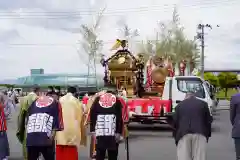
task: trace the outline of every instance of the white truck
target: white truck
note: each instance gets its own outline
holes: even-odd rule
[[[167,77],[165,83],[162,99],[171,99],[172,101],[172,110],[173,112],[178,103],[184,100],[186,93],[189,91],[195,92],[195,96],[199,99],[200,99],[208,103],[209,109],[211,114],[216,107],[211,97],[211,94],[207,85],[206,85],[204,80],[197,76],[176,76],[172,77]]]
[[[161,97],[154,96],[146,98],[133,98],[128,100],[128,106],[130,111],[129,116],[131,121],[149,124],[154,123],[164,123],[171,124],[173,114],[178,103],[185,99],[186,93],[190,91],[195,93],[196,98],[206,101],[208,105],[211,116],[215,107],[215,104],[211,98],[211,95],[206,84],[205,84],[204,80],[197,76],[174,76],[172,77],[166,77],[162,95]]]

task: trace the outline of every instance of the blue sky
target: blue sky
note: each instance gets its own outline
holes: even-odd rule
[[[154,39],[155,35],[153,31],[157,29],[157,23],[161,21],[166,21],[171,19],[173,8],[176,4],[181,19],[181,23],[185,28],[185,32],[190,39],[196,35],[196,25],[199,23],[209,23],[213,26],[212,30],[206,30],[206,67],[219,69],[226,68],[240,68],[239,49],[240,51],[240,20],[238,17],[240,4],[239,0],[174,0],[123,0],[119,1],[115,0],[37,0],[8,0],[6,1],[0,1],[0,62],[1,69],[0,71],[1,79],[18,77],[20,76],[29,75],[30,68],[44,68],[46,73],[76,73],[85,72],[86,68],[84,54],[80,58],[77,51],[80,46],[77,41],[82,37],[78,31],[81,24],[87,24],[91,25],[96,14],[101,9],[106,7],[105,14],[98,30],[99,38],[105,42],[103,52],[107,55],[113,54],[108,50],[114,42],[116,38],[121,38],[121,34],[117,22],[123,18],[131,28],[139,29],[140,36],[135,38],[130,42],[130,46],[133,52],[136,52],[136,43],[141,40]],[[220,28],[214,27],[219,24]],[[103,70],[99,68],[99,73]]]

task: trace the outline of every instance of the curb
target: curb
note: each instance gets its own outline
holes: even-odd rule
[[[219,110],[229,110],[230,108],[230,106],[220,106],[215,109]]]

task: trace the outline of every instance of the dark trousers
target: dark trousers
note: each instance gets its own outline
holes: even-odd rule
[[[8,157],[10,153],[9,148],[9,144],[7,135],[6,131],[0,131],[0,160],[1,160],[7,157],[7,155]]]
[[[107,149],[97,148],[96,151],[96,160],[104,160],[105,158],[106,152],[107,150],[107,154],[108,160],[117,160],[118,158],[118,145],[119,147],[118,143],[116,149]]]
[[[38,159],[41,153],[42,155],[43,156],[45,160],[53,160],[55,159],[55,155],[54,148],[53,146],[28,146],[27,149],[28,157],[27,155],[28,159],[29,160],[38,160]]]
[[[234,138],[235,148],[236,156],[236,160],[240,160],[240,138]]]

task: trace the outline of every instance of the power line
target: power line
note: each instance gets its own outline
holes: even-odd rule
[[[18,15],[10,14],[10,12],[0,12],[0,19],[35,19],[37,18],[42,19],[40,18],[47,19],[80,19],[82,15],[83,16],[90,15],[97,12],[93,12],[79,11],[78,12],[21,12],[21,14],[25,14],[27,13],[30,15]],[[140,13],[152,11],[154,12],[164,10],[171,9],[175,6],[173,5],[164,5],[162,6],[140,7],[136,8],[121,10],[110,11],[103,13],[103,16],[118,16],[122,14],[123,13]],[[232,5],[236,2],[240,2],[238,0],[234,0],[230,1],[226,0],[219,0],[212,3],[207,2],[203,3],[197,3],[189,5],[182,5],[179,7],[183,7],[202,8],[208,8],[215,7],[219,6],[219,4],[226,6],[228,6]],[[48,14],[50,13],[55,13],[53,14]],[[41,13],[43,14],[41,15],[40,13]],[[4,13],[6,14],[1,14]]]
[[[178,6],[177,4],[175,5],[163,4],[165,5],[156,5],[146,6],[130,8],[125,9],[111,10],[107,11],[110,13],[116,13],[120,12],[131,11],[136,12],[133,10],[138,10],[136,11],[143,10],[148,10],[154,8],[158,8],[156,9],[163,8],[167,8],[171,7]],[[20,13],[59,13],[73,14],[86,13],[88,15],[96,12],[97,11],[85,10],[81,10],[77,11],[78,10],[74,11],[46,11],[42,12],[36,11],[24,11]],[[198,6],[213,4],[219,4],[230,3],[232,4],[236,2],[240,2],[237,0],[214,0],[216,1],[211,1],[211,3],[207,2],[202,3],[202,1],[194,1],[198,3],[194,3],[189,5],[181,5],[181,7]],[[12,13],[14,12],[8,11],[0,11],[0,13]]]
[[[61,46],[59,47],[69,46],[76,47],[82,43],[3,43],[1,44],[0,42],[0,46],[10,46],[8,47],[15,46],[21,46],[19,47],[24,46],[57,46],[55,47]],[[163,40],[132,40],[128,42],[133,43],[143,43],[144,41],[144,44],[148,42],[145,41],[157,42],[161,42]],[[103,41],[102,44],[104,45],[108,44],[112,44],[116,42],[116,40],[111,40],[107,41]]]
[[[57,46],[55,47],[61,46],[59,47],[70,46],[75,47],[81,44],[82,43],[0,43],[0,46],[10,46],[8,47],[15,46]],[[161,39],[159,40],[155,40],[145,39],[143,40],[131,40],[128,42],[133,43],[143,43],[144,41],[144,44],[148,42],[146,41],[149,41],[154,43],[155,42],[159,42],[163,41]],[[112,44],[116,42],[116,40],[106,40],[108,41],[103,41],[102,44],[104,45],[108,44]],[[194,38],[200,39],[199,35],[198,35]],[[205,32],[204,35],[206,35]],[[205,46],[206,48],[206,45]]]
[[[2,45],[0,42],[0,46],[72,46],[77,45],[77,43],[75,44],[59,43],[60,44],[56,43],[11,43],[13,44],[9,43],[11,44],[7,43],[9,44],[3,43]]]
[[[80,44],[82,43],[3,43],[1,44],[0,42],[0,46],[72,46],[74,47],[79,45]],[[102,44],[109,44],[114,43],[117,41],[115,40],[110,40],[108,41],[103,41]],[[142,43],[144,41],[142,40],[131,40],[130,42],[138,43]],[[155,42],[157,40],[151,40]],[[159,42],[162,40],[158,40]]]

